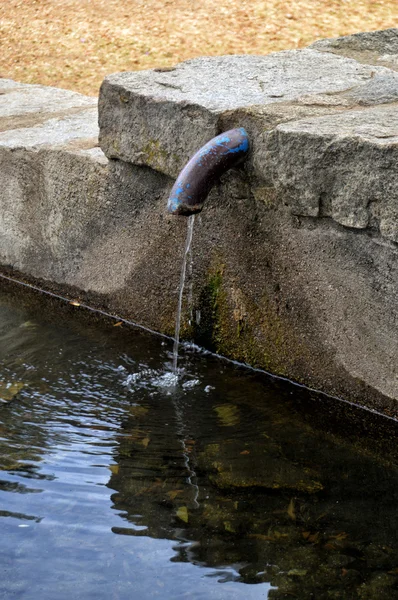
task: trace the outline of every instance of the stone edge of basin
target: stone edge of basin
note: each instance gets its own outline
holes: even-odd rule
[[[216,318],[217,351],[395,416],[398,393],[394,376],[397,334],[396,237],[397,216],[395,209],[397,189],[396,72],[384,66],[372,66],[324,49],[281,52],[270,57],[236,57],[235,77],[224,82],[238,98],[233,106],[217,106],[216,99],[209,99],[205,79],[197,103],[179,98],[179,82],[162,79],[162,93],[146,95],[144,83],[127,92],[111,83],[119,75],[109,77],[101,88],[117,98],[115,139],[126,144],[132,139],[146,145],[132,162],[107,150],[108,159],[97,144],[96,100],[67,91],[0,80],[0,106],[6,106],[0,137],[0,172],[3,179],[0,226],[1,240],[0,263],[54,291],[87,297],[88,302],[162,332],[172,333],[182,245],[185,233],[184,219],[165,216],[166,200],[175,171],[192,147],[222,130],[244,125],[254,147],[248,163],[224,177],[223,184],[212,192],[194,236],[195,267],[193,292],[203,300],[205,290],[213,299],[210,318]],[[274,87],[267,103],[256,104],[268,78],[249,71],[253,63],[260,72],[265,61],[273,70],[282,63],[293,75],[287,88]],[[329,65],[334,78],[344,65],[344,75],[331,88],[327,80],[312,89],[310,69],[304,82],[293,78],[295,61],[317,61],[316,74]],[[141,127],[132,132],[129,111],[133,106],[134,121],[162,129],[163,139],[146,137]],[[241,102],[236,89],[241,79],[252,82],[246,91],[248,101]],[[134,77],[171,76],[177,69],[136,73]],[[215,59],[224,69],[231,56]],[[114,106],[101,96],[102,109]],[[19,101],[9,104],[8,99],[20,93]],[[189,60],[188,71],[199,63]]]

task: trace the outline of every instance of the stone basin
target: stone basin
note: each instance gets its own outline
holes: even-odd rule
[[[316,42],[311,48],[260,56],[236,56],[193,59],[173,68],[109,75],[102,85],[99,101],[99,143],[96,100],[64,90],[0,80],[0,262],[4,274],[129,319],[161,333],[173,335],[186,221],[166,214],[167,196],[180,169],[199,146],[221,131],[241,125],[247,129],[253,150],[245,165],[226,174],[212,192],[195,226],[192,249],[193,267],[184,298],[182,336],[219,353],[394,417],[398,416],[398,275],[397,271],[398,213],[398,118],[397,29]]]

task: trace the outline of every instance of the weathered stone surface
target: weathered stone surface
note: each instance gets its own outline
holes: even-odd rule
[[[291,207],[293,214],[312,217],[330,217],[343,226],[361,229],[369,229],[394,242],[398,242],[398,106],[384,106],[361,111],[351,111],[279,125],[269,136],[264,151],[263,159],[281,200]]]
[[[0,106],[1,116],[6,117],[30,113],[48,113],[71,109],[79,107],[96,106],[97,102],[96,98],[89,97],[72,91],[40,85],[31,85],[18,83],[11,80],[2,79],[0,88],[1,90]]]
[[[381,31],[361,32],[356,34],[334,38],[320,40],[310,45],[309,47],[320,51],[329,52],[356,59],[356,60],[365,64],[383,65],[398,70],[398,28],[391,28]]]
[[[155,306],[164,330],[175,311],[174,301],[170,309],[155,285],[151,291],[149,280],[161,246],[165,258],[170,251],[169,269],[165,264],[164,295],[170,297],[170,285],[174,291],[178,281],[175,265],[184,233],[182,228],[178,243],[170,242],[176,234],[166,222],[163,227],[163,209],[165,205],[165,188],[170,184],[167,178],[155,172],[114,161],[109,162],[98,146],[97,112],[91,98],[78,97],[77,107],[72,104],[59,116],[47,111],[48,106],[55,106],[64,92],[49,87],[44,95],[48,100],[45,112],[31,114],[33,126],[8,129],[0,133],[0,260],[2,265],[11,266],[28,276],[45,280],[52,285],[71,286],[77,289],[112,297],[112,302],[105,301],[111,309],[132,316],[142,323],[151,323],[151,313]],[[0,80],[8,90],[10,85],[22,92],[24,99],[34,92],[34,86],[11,83]],[[155,218],[157,231],[148,236],[152,225],[146,223],[148,216]],[[130,279],[136,282],[136,291],[130,296]],[[14,115],[18,118],[24,110],[15,108]],[[147,303],[142,301],[142,289],[146,290]],[[161,203],[155,211],[154,207],[161,195]],[[16,122],[6,118],[10,127]],[[23,106],[22,100],[16,106]]]
[[[362,85],[348,90],[340,94],[309,94],[299,98],[297,104],[308,106],[315,106],[353,108],[360,106],[368,106],[391,103],[398,101],[398,75],[396,72],[383,68],[374,73],[373,77]]]
[[[356,104],[364,106],[376,105],[390,103],[398,101],[398,74],[394,72],[384,71],[375,74],[371,80],[359,88],[348,91],[345,95],[352,105]]]
[[[2,208],[0,220],[1,263],[10,265],[24,273],[56,283],[74,286],[82,290],[113,295],[114,303],[118,302],[118,291],[124,291],[126,280],[135,273],[139,282],[138,272],[143,262],[150,264],[149,251],[157,242],[157,235],[148,236],[144,214],[151,211],[164,187],[164,177],[150,171],[116,163],[109,164],[106,158],[94,152],[44,146],[24,149],[0,147],[0,171],[7,184],[2,195]],[[134,311],[140,321],[149,321],[138,313],[143,310],[141,294],[137,289],[132,295]],[[156,216],[161,221],[162,216],[157,209]],[[153,309],[145,305],[144,313]],[[167,227],[160,234],[169,232]]]
[[[18,83],[8,79],[0,79],[0,132],[6,129],[31,126],[35,124],[42,123],[51,117],[62,116],[79,112],[91,106],[94,110],[97,105],[96,99],[72,91],[38,85],[30,85]]]
[[[4,94],[9,90],[16,87],[19,87],[24,84],[21,84],[13,80],[4,78],[0,78],[0,88],[1,94]]]
[[[352,60],[310,50],[282,52],[265,56],[232,56],[194,59],[180,64],[173,69],[144,71],[111,75],[105,79],[101,88],[99,103],[100,144],[108,158],[117,158],[140,165],[144,164],[171,176],[176,176],[190,156],[202,145],[222,130],[222,118],[231,112],[259,105],[292,104],[303,96],[323,94],[340,94],[357,88],[370,81],[376,72],[387,77],[390,72],[382,68],[377,69],[362,65]]]
[[[212,324],[216,328],[210,337],[215,349],[254,364],[260,364],[282,374],[301,373],[298,379],[318,385],[316,373],[322,372],[323,388],[339,393],[351,373],[351,394],[363,402],[367,391],[356,388],[355,380],[365,382],[389,397],[397,397],[396,365],[397,339],[395,324],[398,309],[396,301],[395,245],[374,245],[383,240],[396,241],[396,154],[397,110],[395,105],[358,111],[351,109],[395,102],[398,97],[397,73],[381,67],[359,72],[352,60],[323,64],[320,53],[294,52],[262,58],[236,57],[230,71],[230,57],[223,63],[211,60],[191,61],[163,74],[154,72],[116,75],[105,81],[100,101],[101,144],[108,155],[148,164],[173,176],[191,152],[220,130],[242,124],[250,133],[253,151],[245,170],[249,175],[249,186],[238,176],[227,176],[222,187],[213,195],[215,206],[210,202],[201,220],[209,227],[202,237],[196,228],[197,252],[208,247],[207,273],[210,289],[217,282],[218,305]],[[195,102],[197,121],[180,121]],[[354,228],[364,228],[367,234],[358,238]],[[198,283],[198,297],[203,296],[203,283]],[[152,138],[151,153],[144,150]],[[246,74],[244,64],[253,72]],[[238,337],[231,332],[237,327]],[[195,333],[201,336],[200,325]]]
[[[396,324],[398,319],[397,288],[397,247],[374,243],[370,237],[336,225],[331,220],[294,217],[283,203],[272,198],[272,189],[263,192],[269,203],[252,198],[248,189],[246,198],[240,183],[230,181],[228,186],[217,195],[203,211],[201,224],[196,227],[193,246],[195,271],[199,277],[202,262],[208,261],[208,266],[196,285],[197,296],[206,297],[203,281],[207,281],[205,289],[212,300],[207,310],[216,303],[211,322],[213,347],[220,352],[258,366],[267,366],[270,371],[289,376],[318,387],[322,378],[322,389],[377,407],[391,410],[391,406],[376,401],[376,390],[391,398],[398,398],[397,360],[398,344]],[[360,382],[374,387],[371,394]],[[204,248],[210,257],[202,258]],[[348,395],[343,392],[344,387],[351,389]]]
[[[271,204],[253,198],[247,181],[236,174],[214,191],[195,227],[193,245],[193,294],[191,306],[185,294],[184,315],[202,314],[190,332],[184,319],[185,334],[224,354],[393,414],[397,407],[386,398],[398,398],[397,377],[397,252],[396,248],[373,244],[367,237],[333,225],[332,220],[298,220],[283,203]],[[41,285],[75,297],[77,293],[88,302],[162,332],[173,333],[181,261],[187,219],[165,216],[166,193],[172,182],[156,172],[117,161],[105,162],[81,152],[44,147],[1,151],[0,170],[7,192],[1,194],[0,263],[42,280]]]
[[[50,118],[47,116],[43,123],[37,124],[30,127],[21,127],[0,132],[0,147],[15,148],[31,148],[41,146],[64,146],[74,143],[76,148],[80,145],[81,149],[98,146],[98,136],[97,113],[96,107],[80,109],[79,112],[59,117]]]

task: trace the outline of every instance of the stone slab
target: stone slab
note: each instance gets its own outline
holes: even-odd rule
[[[293,214],[319,218],[330,217],[342,226],[369,231],[374,236],[398,243],[398,105],[388,105],[361,111],[347,111],[332,115],[296,121],[279,125],[268,137],[264,150],[263,162],[267,165],[268,178],[273,181],[280,201],[291,207]]]
[[[95,109],[97,105],[97,99],[67,90],[39,85],[21,84],[8,79],[0,79],[0,132],[5,130],[31,126],[45,122],[49,119],[78,113],[83,110],[89,108]]]
[[[3,94],[7,93],[9,91],[14,88],[23,86],[24,85],[13,80],[5,78],[0,78],[0,93]]]
[[[48,118],[48,113],[46,120],[42,123],[34,125],[30,127],[21,127],[0,132],[0,147],[17,148],[21,147],[26,148],[45,145],[47,146],[66,145],[73,143],[77,150],[79,142],[82,150],[85,143],[89,148],[98,145],[98,116],[96,107],[91,107],[78,110],[80,112],[65,115],[60,117]]]
[[[3,79],[0,88],[1,92],[0,97],[0,113],[2,117],[9,117],[31,113],[51,113],[78,107],[97,106],[97,99],[68,90],[40,85],[23,84],[17,83],[11,80]]]
[[[398,70],[398,28],[391,28],[386,30],[366,32],[360,32],[356,34],[334,38],[319,40],[308,47],[317,50],[336,54],[355,59],[359,62],[366,64],[387,66],[392,69]]]
[[[107,77],[101,87],[99,102],[100,146],[109,158],[116,158],[139,165],[147,165],[168,175],[175,177],[193,153],[207,141],[222,130],[222,122],[226,115],[256,106],[269,107],[276,104],[287,107],[305,97],[318,95],[332,97],[356,90],[359,97],[361,87],[369,83],[376,74],[384,77],[388,86],[388,101],[398,96],[398,86],[394,75],[390,70],[362,65],[353,60],[327,53],[307,49],[277,53],[266,56],[232,56],[199,58],[182,63],[174,68],[113,74]],[[342,102],[354,104],[358,101],[351,98]],[[371,104],[371,91],[365,93]],[[332,109],[335,103],[331,102],[328,110]]]

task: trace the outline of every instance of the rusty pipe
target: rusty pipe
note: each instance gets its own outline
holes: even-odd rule
[[[167,208],[168,212],[175,215],[189,215],[200,212],[211,189],[223,173],[242,162],[246,158],[249,151],[249,141],[247,133],[244,128],[236,128],[218,135],[203,146],[188,162],[179,175],[170,193]]]

